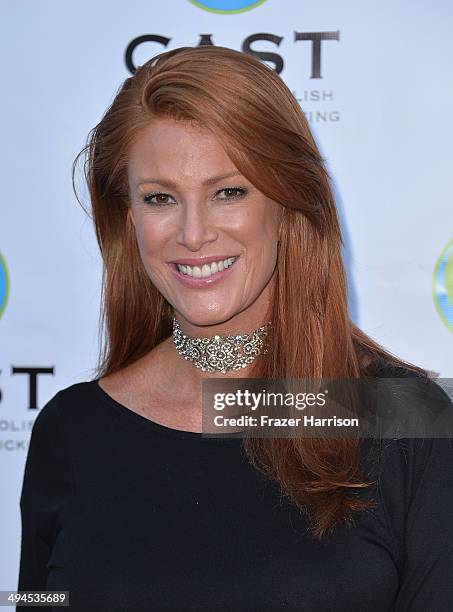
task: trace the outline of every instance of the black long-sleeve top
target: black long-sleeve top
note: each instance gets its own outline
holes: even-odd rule
[[[242,449],[240,438],[207,438],[198,433],[175,430],[149,420],[112,399],[95,381],[77,383],[58,392],[40,411],[33,426],[24,475],[21,498],[22,534],[18,590],[69,590],[70,611],[226,611],[387,612],[451,612],[453,608],[453,442],[448,439],[386,439],[379,442],[365,439],[359,455],[368,476],[378,481],[374,491],[377,507],[355,515],[355,527],[338,527],[321,542],[311,537],[306,516],[280,494],[278,486],[251,466]]]

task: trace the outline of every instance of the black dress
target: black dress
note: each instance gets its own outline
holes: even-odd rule
[[[451,612],[453,608],[453,442],[448,439],[384,439],[378,453],[370,438],[363,441],[360,458],[369,476],[378,479],[376,508],[357,514],[355,527],[338,527],[325,540],[317,541],[309,534],[307,517],[281,495],[277,486],[253,469],[242,451],[240,438],[211,438],[162,426],[136,413],[114,400],[94,381],[74,384],[58,392],[40,411],[33,426],[21,493],[22,536],[18,590],[69,590],[70,611],[227,611],[386,612]]]

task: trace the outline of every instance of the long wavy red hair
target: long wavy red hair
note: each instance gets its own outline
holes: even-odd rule
[[[90,132],[86,145],[73,162],[73,183],[78,156],[86,153],[84,169],[90,196],[95,229],[104,264],[100,326],[100,352],[95,377],[106,376],[128,366],[149,352],[172,332],[172,308],[151,282],[140,259],[134,228],[127,213],[130,205],[126,177],[128,150],[136,135],[155,117],[190,120],[213,131],[233,163],[258,190],[285,207],[277,265],[275,291],[271,317],[273,343],[280,348],[257,359],[254,375],[264,378],[359,378],[369,374],[369,365],[378,361],[427,375],[426,371],[391,354],[357,327],[348,317],[347,286],[341,252],[342,238],[330,178],[300,106],[278,74],[251,55],[221,46],[183,47],[164,52],[142,65],[133,76],[125,80],[99,123]],[[252,464],[279,484],[283,492],[309,516],[313,536],[320,538],[339,522],[353,523],[353,512],[370,507],[374,502],[353,494],[374,484],[360,470],[357,438],[244,438],[243,445]]]

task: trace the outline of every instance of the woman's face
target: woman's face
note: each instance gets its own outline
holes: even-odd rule
[[[233,319],[242,324],[259,325],[265,315],[272,288],[271,281],[277,262],[277,243],[283,207],[265,196],[239,173],[212,132],[189,123],[163,118],[153,120],[139,135],[131,147],[128,168],[128,175],[131,204],[130,212],[135,228],[140,255],[151,281],[173,307],[179,319],[185,319],[187,334],[191,326],[216,325]]]

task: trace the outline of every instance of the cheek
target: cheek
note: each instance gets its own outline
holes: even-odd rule
[[[166,241],[164,232],[160,222],[144,218],[136,226],[136,230],[137,242],[142,258],[147,259],[159,256]]]
[[[257,257],[255,262],[258,267],[266,267],[275,262],[277,250],[278,232],[278,221],[268,212],[255,216],[248,232],[248,237],[249,251]]]
[[[239,215],[233,227],[236,232],[241,235],[242,239],[247,242],[256,244],[262,242],[278,240],[278,216],[274,207],[269,204],[263,204],[259,203],[248,210]]]

